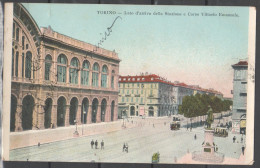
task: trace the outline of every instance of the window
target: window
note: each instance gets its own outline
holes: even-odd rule
[[[22,50],[24,50],[25,44],[25,38],[26,37],[22,36]]]
[[[128,78],[128,81],[132,80],[130,79],[132,78]]]
[[[45,58],[45,80],[50,80],[50,70],[52,63],[52,57],[49,55],[48,54]]]
[[[132,83],[132,87],[134,87],[134,83]]]
[[[106,88],[107,86],[107,75],[108,69],[106,65],[105,64],[102,68],[101,82],[101,87]]]
[[[140,86],[139,82],[137,85],[138,89]]]
[[[128,96],[126,102],[129,102],[129,99]]]
[[[124,102],[124,97],[122,97],[122,102]]]
[[[139,90],[137,88],[136,93],[137,94],[139,94]]]
[[[119,78],[119,81],[121,81],[121,78]]]
[[[58,56],[57,65],[57,78],[58,82],[62,82],[64,83],[66,82],[66,78],[67,64],[67,59],[65,55],[63,54],[62,54]]]
[[[19,41],[19,28],[16,28],[16,41]]]
[[[127,90],[127,94],[129,94],[129,90]]]
[[[132,78],[132,81],[135,81],[135,78]]]
[[[153,88],[153,84],[149,85],[152,87],[150,88]]]
[[[12,49],[12,76],[14,76],[14,49]]]
[[[140,81],[140,78],[137,78],[137,81]]]
[[[132,96],[131,101],[133,104],[133,98]]]
[[[89,63],[86,59],[83,63],[82,67],[81,76],[81,84],[84,85],[89,85]]]
[[[141,98],[141,104],[143,104],[143,98]]]
[[[70,65],[70,70],[69,79],[70,83],[74,84],[78,84],[78,76],[79,62],[77,58],[75,57],[73,58],[72,59]]]
[[[134,89],[132,89],[132,94],[134,94]]]
[[[111,83],[111,88],[114,88],[114,78],[115,72],[116,71],[112,70]]]
[[[124,88],[122,91],[123,95],[124,93]]]
[[[99,76],[98,78],[99,72],[99,67],[98,63],[95,63],[93,66],[92,71],[93,69],[92,74],[92,86],[97,87],[98,87],[98,82],[99,78],[98,80]]]
[[[25,67],[25,77],[30,79],[31,78],[31,74],[32,62],[32,54],[29,50],[26,54]]]
[[[22,53],[22,77],[24,77],[24,53]]]
[[[136,99],[136,103],[138,103],[138,96]]]
[[[141,90],[141,94],[143,94],[143,90]]]
[[[238,70],[236,72],[236,79],[240,79],[241,77],[241,72],[242,71]]]

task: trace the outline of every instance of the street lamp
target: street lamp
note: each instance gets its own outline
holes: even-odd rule
[[[83,115],[82,128],[82,134],[83,136],[84,125],[85,117],[84,119],[86,112],[87,111],[83,111]]]
[[[74,134],[77,135],[79,134],[77,130],[77,120],[75,118],[74,122],[76,126],[76,130],[75,130]]]

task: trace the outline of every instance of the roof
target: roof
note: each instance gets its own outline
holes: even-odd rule
[[[248,62],[246,61],[241,61],[243,60],[240,61],[237,63],[233,65],[232,66],[232,67],[237,66],[248,66]]]
[[[150,75],[146,75],[126,76],[119,76],[119,83],[146,83],[156,82],[168,84],[173,86],[186,88],[194,90],[206,92],[208,93],[212,93],[216,94],[223,95],[222,93],[217,91],[213,89],[204,89],[198,86],[190,85],[185,84],[187,83],[174,83],[164,78],[154,74],[148,74]]]

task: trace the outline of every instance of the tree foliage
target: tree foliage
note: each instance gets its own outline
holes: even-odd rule
[[[186,96],[183,98],[182,105],[179,105],[179,112],[180,114],[184,114],[184,116],[189,118],[203,115],[207,115],[207,113],[209,109],[209,107],[211,107],[213,111],[213,113],[218,113],[222,111],[225,111],[230,110],[230,106],[231,106],[233,102],[230,100],[221,100],[219,97],[207,95],[208,94],[195,94],[197,95]]]

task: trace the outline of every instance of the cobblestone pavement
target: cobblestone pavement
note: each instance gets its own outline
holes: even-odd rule
[[[151,163],[151,158],[153,153],[158,152],[160,153],[160,163],[174,163],[175,158],[178,159],[185,155],[187,152],[200,151],[202,150],[201,146],[204,139],[204,134],[203,127],[193,128],[192,131],[187,131],[184,127],[177,131],[171,131],[169,127],[170,119],[165,118],[161,120],[141,120],[143,119],[134,120],[140,126],[133,128],[129,128],[119,131],[75,138],[67,140],[44,144],[39,146],[34,146],[11,150],[10,153],[10,160],[23,161],[29,160],[30,161],[60,161],[83,162],[89,162],[93,161],[100,162],[117,162],[140,163]],[[235,158],[239,158],[241,151],[240,135],[236,135],[239,142],[234,144],[232,140],[233,136],[231,132],[227,138],[214,137],[215,144],[218,146],[219,152],[225,154],[225,157]],[[99,144],[98,149],[91,149],[90,141],[93,140],[98,140]],[[123,152],[123,144],[128,142],[129,149],[129,153]],[[100,143],[103,139],[105,148],[101,151]],[[194,135],[196,134],[197,138],[198,139],[194,140]],[[163,125],[165,121],[167,125]],[[131,118],[129,122],[131,123]]]

